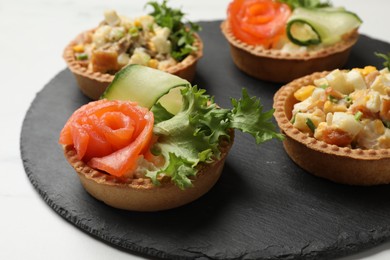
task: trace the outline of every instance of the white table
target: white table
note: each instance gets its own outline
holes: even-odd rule
[[[2,100],[0,106],[2,143],[0,147],[0,203],[1,207],[0,220],[0,259],[136,259],[140,257],[116,249],[87,235],[60,217],[45,203],[34,189],[25,174],[20,156],[19,140],[22,123],[26,112],[35,96],[49,80],[66,67],[62,55],[63,47],[79,32],[94,27],[101,19],[105,9],[116,9],[122,14],[133,16],[141,15],[146,1],[134,0],[121,1],[117,0],[103,1],[81,0],[0,0],[0,67]],[[353,0],[331,0],[336,5],[343,5],[355,12],[364,20],[360,32],[375,38],[390,42],[390,32],[388,24],[390,5],[390,0],[357,1]],[[229,0],[171,0],[169,5],[182,7],[192,21],[223,19]],[[374,248],[345,259],[390,259],[390,243],[386,243]]]

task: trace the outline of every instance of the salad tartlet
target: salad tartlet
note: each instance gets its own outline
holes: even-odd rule
[[[67,45],[64,51],[63,56],[69,68],[75,76],[78,84],[82,92],[91,99],[97,100],[107,87],[119,70],[129,64],[138,64],[162,70],[186,79],[191,82],[195,76],[197,60],[203,56],[203,44],[197,32],[201,29],[197,24],[189,22],[184,24],[184,14],[181,10],[168,7],[166,0],[161,3],[155,2],[148,2],[146,6],[150,6],[154,9],[149,14],[133,18],[119,15],[115,10],[105,10],[103,21],[96,28],[83,32]]]
[[[326,178],[336,182],[355,185],[370,185],[390,183],[390,75],[388,67],[378,71],[373,65],[349,70],[341,70],[337,69],[330,72],[319,72],[295,80],[281,88],[274,96],[275,117],[281,130],[286,136],[284,143],[285,150],[293,161],[312,174]]]
[[[239,69],[253,77],[263,80],[285,83],[317,71],[330,70],[343,67],[348,59],[351,49],[358,39],[358,29],[362,21],[358,16],[342,7],[332,7],[330,3],[322,3],[318,0],[301,1],[297,0],[233,0],[228,7],[226,20],[222,22],[221,27],[223,33],[229,43],[232,57],[234,62]]]
[[[276,132],[271,120],[274,111],[263,112],[260,102],[254,97],[250,97],[244,89],[241,100],[232,99],[233,109],[221,108],[215,104],[213,98],[206,94],[204,90],[191,85],[188,81],[162,71],[139,65],[129,65],[116,74],[115,78],[100,100],[93,101],[76,110],[66,123],[60,134],[59,143],[63,146],[65,157],[77,172],[84,187],[92,196],[116,208],[138,211],[155,211],[173,208],[189,203],[206,193],[216,182],[220,176],[227,155],[233,143],[235,129],[251,134],[258,144],[273,138],[283,139],[282,135]]]

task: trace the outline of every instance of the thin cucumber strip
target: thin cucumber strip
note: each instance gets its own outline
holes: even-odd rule
[[[287,24],[287,35],[291,41],[299,45],[313,45],[318,44],[331,45],[341,40],[343,35],[351,32],[356,29],[361,25],[362,21],[356,14],[339,8],[319,8],[315,9],[303,8],[296,8],[294,11]]]
[[[169,111],[174,114],[181,109],[181,103],[182,97],[179,89],[174,91],[169,91],[172,89],[190,86],[190,83],[186,80],[171,74],[144,66],[133,64],[124,68],[116,74],[114,79],[103,94],[102,93],[101,99],[120,100],[128,100],[136,102],[141,106],[145,107],[150,109],[153,105],[161,99],[161,105]]]
[[[287,28],[287,34],[290,40],[294,43],[298,45],[304,46],[320,44],[321,42],[321,37],[318,33],[313,26],[304,20],[298,19],[297,19],[288,23]]]

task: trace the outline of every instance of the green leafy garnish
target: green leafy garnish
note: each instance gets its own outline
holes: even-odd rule
[[[328,100],[332,102],[333,103],[338,103],[338,99],[335,97],[331,95],[328,95]]]
[[[358,111],[354,116],[355,120],[358,121],[360,120],[363,114],[361,111]]]
[[[160,26],[169,28],[171,31],[169,38],[172,44],[172,50],[171,55],[175,60],[180,61],[198,49],[194,46],[195,38],[194,33],[200,31],[201,27],[196,24],[188,21],[188,26],[185,26],[183,19],[185,15],[180,9],[171,8],[167,6],[167,0],[164,0],[161,4],[157,2],[153,1],[147,3],[146,6],[151,6],[154,10],[149,14],[154,17],[156,23]]]
[[[138,37],[139,35],[139,28],[137,27],[131,27],[128,32],[129,33],[131,37]]]
[[[199,89],[195,86],[190,86],[181,90],[183,98],[183,106],[180,112],[175,115],[173,115],[166,111],[163,106],[157,104],[151,109],[156,116],[156,121],[154,127],[154,134],[158,136],[158,140],[154,146],[154,149],[158,150],[165,159],[166,163],[161,169],[154,171],[148,171],[147,176],[150,177],[155,185],[159,185],[158,178],[161,174],[170,176],[172,180],[179,188],[184,189],[192,186],[191,177],[196,175],[198,163],[208,163],[220,158],[221,154],[220,148],[221,140],[230,141],[230,137],[229,132],[233,129],[238,129],[253,136],[258,144],[274,138],[283,139],[283,135],[275,131],[275,128],[271,121],[273,110],[266,112],[262,112],[262,106],[259,100],[254,97],[250,97],[245,89],[243,89],[241,99],[232,99],[231,102],[233,106],[232,110],[220,108],[215,104],[213,98],[206,94],[204,89]]]
[[[313,122],[310,118],[306,118],[306,122],[305,122],[308,127],[311,131],[313,133],[314,133],[316,128]]]
[[[173,117],[174,115],[165,109],[161,104],[162,103],[157,103],[156,105],[155,103],[151,109],[152,113],[153,111],[154,116],[154,120],[155,124],[159,123],[163,121],[165,121]]]
[[[343,98],[348,104],[352,104],[352,98],[351,97],[347,95],[348,96],[346,96]]]
[[[270,110],[267,112],[263,112],[260,100],[255,97],[250,97],[247,93],[246,89],[242,89],[242,99],[237,100],[232,98],[233,109],[228,113],[230,121],[228,127],[240,130],[243,132],[251,134],[256,140],[256,143],[259,144],[264,142],[273,138],[283,139],[283,135],[274,132],[275,129],[273,124],[270,121],[273,115],[274,110]]]
[[[324,2],[323,2],[320,0],[279,0],[279,2],[285,3],[287,4],[293,9],[300,7],[307,8],[314,8],[331,7],[332,5],[330,1],[329,0]]]
[[[297,114],[301,112],[299,111],[293,115],[290,121],[292,125],[293,124],[295,123]]]
[[[389,52],[386,54],[375,52],[375,54],[376,56],[384,59],[385,61],[383,62],[383,66],[389,69],[390,71],[390,52]]]
[[[79,53],[81,54],[76,54],[76,59],[80,61],[85,60],[89,59],[88,58],[88,54],[86,53]]]

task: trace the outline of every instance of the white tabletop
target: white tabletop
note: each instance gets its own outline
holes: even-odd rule
[[[24,116],[35,96],[49,80],[66,67],[62,57],[63,47],[79,32],[94,27],[101,19],[105,9],[116,9],[119,13],[134,16],[141,15],[146,1],[136,0],[121,1],[117,0],[104,1],[82,0],[0,0],[0,59],[1,93],[5,94],[0,103],[1,126],[0,131],[3,142],[0,146],[0,163],[1,167],[0,196],[1,211],[0,216],[0,259],[82,259],[143,259],[138,256],[118,250],[86,234],[62,218],[45,203],[30,183],[25,173],[20,156],[19,141],[21,128]],[[390,8],[390,0],[357,1],[353,0],[332,0],[334,5],[342,5],[359,14],[364,23],[359,31],[374,38],[390,42],[390,32],[387,21]],[[171,0],[169,5],[182,7],[192,21],[223,19],[229,0]],[[390,254],[390,242],[346,258],[347,259],[390,259]]]

